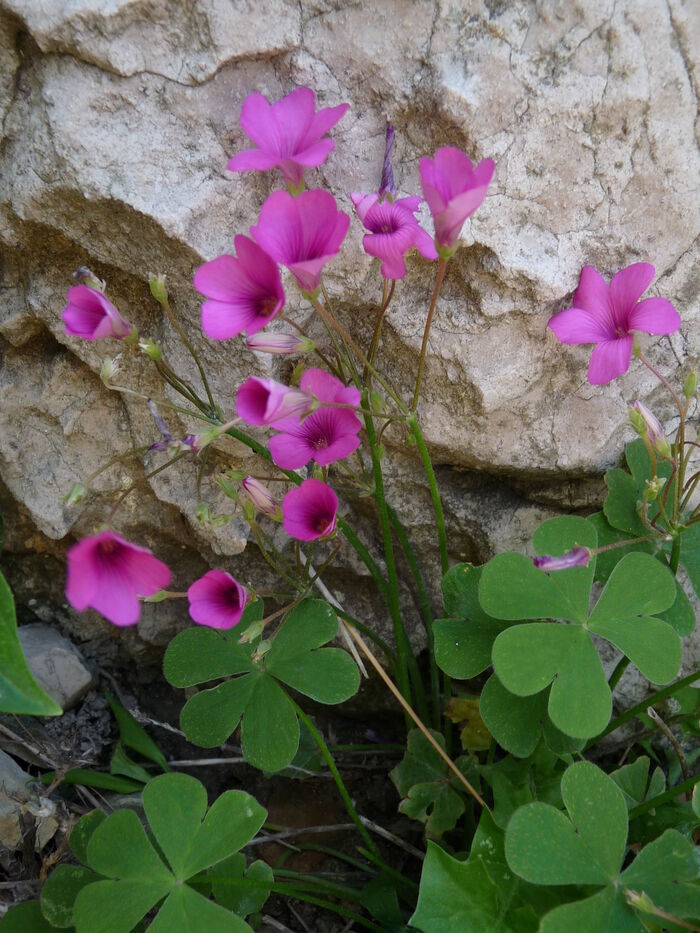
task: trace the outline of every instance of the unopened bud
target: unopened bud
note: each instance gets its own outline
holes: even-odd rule
[[[577,546],[564,554],[559,556],[543,555],[533,558],[533,563],[536,568],[546,571],[557,571],[577,567],[584,567],[588,565],[591,556],[591,552],[587,547]]]
[[[252,502],[248,498],[242,503],[243,515],[245,520],[251,525],[255,525],[256,513],[256,509]]]
[[[282,521],[282,512],[279,504],[266,486],[251,476],[246,476],[242,481],[241,485],[244,492],[255,507],[259,511],[276,521]]]
[[[73,486],[68,494],[63,499],[64,503],[69,506],[77,504],[83,501],[88,494],[88,490],[82,483],[78,482],[73,485]]]
[[[659,455],[666,459],[671,459],[671,449],[665,437],[663,426],[657,417],[640,401],[636,400],[630,407],[630,420],[637,433],[646,438]]]
[[[167,303],[168,298],[168,293],[165,284],[166,278],[164,274],[157,274],[149,273],[149,285],[152,296],[161,304]]]
[[[642,492],[642,498],[643,502],[648,503],[656,500],[658,496],[665,486],[666,481],[665,477],[657,476],[654,479],[645,481],[645,486]]]
[[[654,914],[656,911],[656,907],[651,899],[646,893],[636,891],[628,888],[625,892],[626,900],[630,907],[641,911],[648,914]]]
[[[261,619],[251,623],[246,630],[241,636],[238,641],[238,644],[248,644],[260,637],[264,629],[265,625],[265,621]]]
[[[252,656],[252,662],[259,662],[271,648],[273,643],[271,639],[261,640],[255,650]]]
[[[685,397],[689,399],[696,396],[698,385],[698,372],[690,372],[686,378],[683,385],[683,393]]]
[[[201,524],[206,524],[210,522],[211,518],[211,511],[210,506],[206,503],[199,503],[195,510],[195,519]]]
[[[394,128],[391,124],[387,124],[386,133],[385,151],[380,182],[379,191],[378,191],[380,198],[385,198],[391,202],[396,195],[397,191],[394,179],[392,164],[392,154],[395,142],[395,133]]]
[[[89,287],[104,293],[106,286],[106,281],[98,278],[87,266],[80,266],[73,272],[72,277],[74,281],[85,284]]]
[[[249,349],[256,351],[279,355],[296,355],[308,353],[314,349],[315,345],[313,341],[306,337],[302,337],[291,334],[275,333],[259,333],[247,338],[246,344]]]
[[[228,474],[224,474],[216,477],[216,481],[228,498],[237,501],[239,489],[234,483]]]
[[[369,394],[369,401],[371,409],[376,413],[380,413],[385,410],[385,399],[381,392],[374,390]]]
[[[105,358],[102,363],[100,374],[101,379],[106,385],[110,383],[113,378],[116,374],[118,369],[118,363],[117,359]]]
[[[139,341],[139,348],[143,353],[156,362],[162,360],[163,356],[161,346],[149,338],[144,338]]]
[[[143,598],[142,602],[149,603],[158,603],[164,601],[167,597],[167,592],[164,590],[160,590],[150,596]]]

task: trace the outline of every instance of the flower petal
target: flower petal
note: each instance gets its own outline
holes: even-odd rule
[[[609,291],[611,304],[618,325],[625,326],[628,322],[629,315],[642,294],[646,291],[654,277],[654,267],[648,263],[640,262],[631,265],[617,272],[612,278]]]
[[[257,320],[256,308],[251,304],[207,300],[203,302],[201,312],[202,328],[205,334],[212,339],[219,340],[225,340],[236,336],[249,328],[251,323]],[[250,328],[250,333],[256,332],[257,329]],[[266,319],[262,326],[267,323]]]
[[[611,339],[611,334],[601,322],[596,314],[582,307],[574,307],[560,311],[549,320],[548,325],[562,343],[571,344],[597,343]]]
[[[633,337],[629,335],[617,339],[603,341],[597,344],[593,351],[589,365],[588,374],[588,382],[595,385],[608,383],[619,375],[627,371],[631,358],[633,343]]]
[[[334,141],[329,138],[324,138],[316,141],[299,152],[295,152],[291,161],[299,165],[307,167],[315,167],[321,164],[335,147]]]
[[[264,151],[257,149],[251,149],[238,153],[230,159],[226,166],[228,171],[237,172],[254,170],[263,171],[273,168],[280,164],[281,157],[273,153]]]
[[[309,128],[303,141],[306,144],[321,137],[340,121],[349,108],[349,104],[345,103],[333,107],[320,109],[313,117]]]
[[[651,334],[668,334],[676,332],[681,327],[681,320],[680,316],[674,307],[668,300],[658,297],[652,297],[639,302],[633,309],[629,317],[629,328]]]
[[[254,92],[247,97],[241,108],[240,121],[241,126],[247,136],[259,147],[269,154],[280,154],[280,140],[276,122],[273,113],[273,107],[261,93]]]
[[[280,433],[272,436],[269,441],[269,449],[274,463],[283,469],[295,470],[304,466],[312,459],[315,452],[308,444],[305,438],[288,433]]]

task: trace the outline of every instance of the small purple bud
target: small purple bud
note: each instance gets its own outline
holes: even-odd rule
[[[264,333],[260,332],[248,338],[245,343],[249,349],[261,352],[280,355],[295,355],[309,352],[314,349],[315,343],[308,338],[295,336],[291,334],[275,333]]]
[[[571,550],[560,556],[543,555],[533,558],[533,563],[536,568],[545,571],[555,571],[567,569],[575,567],[586,567],[590,561],[591,553],[587,547],[576,546]]]
[[[267,487],[252,476],[246,476],[242,481],[241,485],[243,490],[256,509],[269,517],[279,521],[282,516],[280,505],[271,494]]]
[[[668,442],[665,437],[663,426],[657,417],[640,401],[637,400],[630,405],[630,420],[637,433],[643,437],[647,437],[650,444],[663,457],[670,458],[671,452]]]
[[[394,180],[392,164],[392,154],[395,142],[395,133],[393,125],[387,123],[386,132],[386,137],[385,152],[382,170],[380,186],[378,191],[380,198],[388,197],[391,199],[396,196],[397,191]]]

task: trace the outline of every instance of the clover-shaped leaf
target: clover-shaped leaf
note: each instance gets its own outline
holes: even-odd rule
[[[615,782],[622,792],[628,809],[632,809],[646,800],[655,798],[664,792],[666,785],[666,779],[660,767],[656,767],[649,776],[650,758],[641,755],[637,760],[616,770],[610,774],[610,778]]]
[[[640,931],[644,929],[627,901],[625,892],[631,890],[644,892],[661,908],[680,918],[697,916],[700,912],[700,888],[693,883],[700,875],[700,865],[695,858],[693,843],[674,830],[668,830],[644,849],[624,872],[620,872],[627,846],[628,819],[626,803],[622,792],[614,781],[594,765],[584,761],[571,765],[562,777],[561,791],[567,814],[548,804],[535,802],[522,807],[511,818],[506,831],[505,852],[508,865],[522,879],[536,885],[592,885],[602,889],[583,900],[557,907],[542,918],[539,933],[568,933],[572,930]]]
[[[608,470],[605,475],[605,483],[609,490],[604,505],[604,512],[607,519],[612,526],[633,536],[647,534],[648,530],[642,521],[638,509],[646,483],[652,476],[651,464],[646,447],[642,439],[638,438],[629,444],[625,451],[625,457],[630,473],[620,468]],[[657,465],[657,474],[667,479],[671,476],[671,464],[667,461],[659,461]],[[658,505],[653,502],[649,505],[647,513],[649,520],[654,520],[659,510]],[[673,496],[673,486],[668,493]]]
[[[307,599],[293,609],[274,637],[268,651],[259,658],[254,652],[256,640],[245,646],[238,644],[241,634],[238,627],[225,633],[203,628],[185,630],[171,642],[164,660],[165,677],[176,686],[189,686],[230,676],[216,687],[200,691],[189,699],[182,710],[181,725],[189,740],[204,747],[214,747],[224,743],[240,724],[242,753],[249,763],[267,772],[279,771],[293,760],[299,745],[299,725],[294,705],[280,683],[300,692],[321,703],[338,704],[353,696],[359,687],[359,672],[352,658],[342,649],[323,646],[337,635],[338,620],[334,610],[323,600]],[[262,618],[262,602],[258,600],[249,624]]]
[[[400,763],[389,773],[402,799],[398,810],[413,819],[426,824],[426,830],[432,837],[438,837],[455,826],[465,807],[463,798],[456,788],[461,786],[443,760],[419,730],[413,730],[408,734],[406,754]],[[470,759],[463,757],[457,759],[456,764],[474,782]],[[444,749],[444,736],[431,729],[433,736]]]
[[[592,613],[588,609],[595,564],[546,574],[535,568],[529,559],[520,554],[501,554],[484,566],[480,587],[480,601],[487,612],[504,619],[524,618],[562,620],[572,624],[564,625],[540,622],[512,626],[500,633],[494,642],[492,658],[495,671],[506,690],[519,696],[533,696],[552,684],[547,709],[553,724],[566,735],[584,740],[602,732],[610,718],[612,700],[605,673],[592,640],[593,634],[603,637],[625,653],[645,677],[655,683],[668,683],[678,672],[681,659],[681,642],[672,627],[656,615],[672,606],[677,594],[675,580],[666,566],[648,554],[634,552],[625,556],[615,567]],[[595,528],[584,519],[553,519],[541,526],[534,538],[537,551],[559,555],[575,545],[595,546]]]
[[[166,774],[153,779],[143,790],[143,805],[158,850],[154,847],[135,813],[129,810],[116,811],[96,826],[87,843],[87,866],[103,878],[82,887],[75,901],[73,919],[77,933],[128,933],[153,907],[166,898],[149,930],[171,933],[206,929],[215,933],[250,933],[250,928],[241,918],[210,901],[185,883],[200,872],[229,858],[253,837],[264,821],[267,813],[251,796],[241,791],[225,791],[207,811],[207,794],[199,781],[186,775]]]
[[[262,909],[270,893],[274,880],[272,868],[262,860],[256,860],[248,866],[245,856],[241,853],[236,853],[216,866],[209,874],[212,879],[212,891],[217,902],[240,916],[245,917]],[[247,886],[241,883],[244,878],[250,882],[254,882],[255,886]]]

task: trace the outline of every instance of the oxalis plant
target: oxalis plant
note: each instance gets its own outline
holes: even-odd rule
[[[352,866],[358,883],[341,883],[253,859],[267,813],[248,793],[229,789],[213,802],[196,779],[172,772],[151,739],[113,702],[122,737],[110,770],[142,797],[143,818],[131,808],[83,815],[69,837],[73,857],[50,873],[39,900],[14,907],[3,922],[6,930],[76,929],[80,933],[155,931],[242,931],[257,927],[270,893],[308,902],[337,915],[338,929],[587,933],[700,930],[700,864],[693,845],[700,814],[692,768],[698,752],[699,671],[680,678],[684,643],[696,622],[685,584],[700,592],[700,517],[694,416],[698,378],[690,372],[676,388],[649,361],[636,334],[668,335],[681,327],[678,313],[665,297],[644,297],[655,271],[643,261],[616,272],[609,283],[591,266],[584,267],[570,307],[554,315],[548,325],[563,343],[594,344],[587,379],[596,386],[623,376],[633,361],[655,374],[677,408],[676,436],[670,441],[657,417],[637,400],[629,408],[638,438],[626,448],[625,466],[608,471],[603,512],[546,520],[532,537],[534,556],[500,553],[483,566],[451,565],[440,493],[418,416],[425,355],[441,289],[464,222],[482,204],[495,168],[490,158],[475,165],[457,148],[445,147],[420,162],[421,185],[436,235],[432,239],[419,223],[420,196],[398,197],[392,170],[393,130],[390,126],[378,192],[350,194],[368,256],[378,258],[382,290],[367,341],[351,335],[336,315],[321,276],[338,252],[351,222],[330,193],[306,185],[305,172],[321,164],[335,144],[327,135],[348,105],[316,110],[313,91],[302,87],[272,105],[257,92],[244,101],[240,125],[256,146],[233,157],[227,168],[234,172],[276,171],[287,187],[268,196],[250,233],[234,237],[235,255],[222,255],[195,270],[194,286],[202,295],[202,329],[212,341],[245,337],[248,349],[297,359],[290,385],[252,375],[228,398],[214,398],[202,363],[170,306],[164,276],[151,276],[151,290],[197,365],[199,383],[175,372],[158,344],[137,332],[105,295],[106,284],[82,268],[63,313],[67,334],[87,340],[121,340],[123,351],[153,365],[169,390],[149,399],[118,382],[117,361],[107,358],[101,376],[108,389],[144,399],[156,423],[151,476],[188,457],[207,471],[209,454],[226,434],[250,448],[258,467],[248,476],[231,469],[217,477],[280,583],[270,594],[217,568],[175,592],[168,567],[147,549],[115,531],[123,490],[101,528],[69,549],[66,594],[75,610],[94,609],[118,627],[138,624],[142,602],[186,598],[192,623],[167,646],[164,674],[173,687],[190,688],[179,723],[191,743],[213,749],[238,734],[245,761],[268,774],[293,767],[315,744],[357,831],[352,848],[329,853]],[[425,827],[426,852],[409,845],[397,869],[391,846],[359,815],[331,751],[304,700],[334,706],[354,696],[372,667],[406,715],[406,754],[391,772],[402,813]],[[385,431],[416,448],[430,492],[442,573],[442,605],[420,569],[410,538],[384,492]],[[412,391],[407,397],[381,368],[381,328],[414,246],[436,271]],[[393,644],[383,641],[369,619],[352,616],[327,589],[323,576],[351,551],[365,566],[393,624]],[[3,707],[16,712],[56,713],[32,687],[16,650],[2,676]],[[397,557],[407,569],[430,660],[420,669],[406,631],[406,608],[400,603]],[[280,265],[319,317],[326,336],[317,343],[286,313]],[[613,717],[615,689],[628,664],[653,685],[651,697]],[[353,499],[371,498],[384,551],[380,556],[353,526]],[[600,741],[633,719],[642,724],[621,757]],[[169,411],[190,420],[192,433],[178,437],[166,425]],[[8,643],[14,644],[11,596],[1,591]],[[198,503],[199,520],[220,525],[229,519]],[[67,495],[71,505],[91,494],[92,476]],[[290,542],[282,547],[274,523],[280,523]]]

